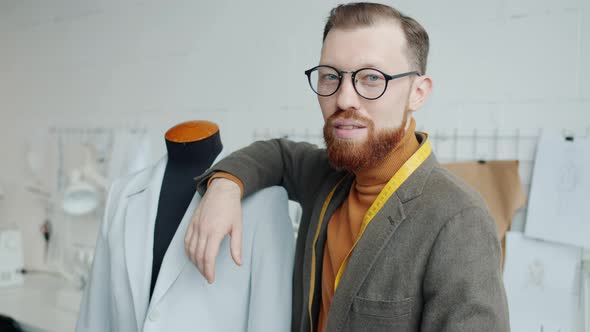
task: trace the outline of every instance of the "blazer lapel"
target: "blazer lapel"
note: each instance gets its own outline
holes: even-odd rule
[[[327,331],[339,331],[345,322],[354,298],[374,265],[377,258],[406,217],[404,210],[404,203],[416,198],[422,194],[426,182],[431,171],[439,165],[432,153],[422,164],[398,189],[385,204],[368,226],[352,253],[337,290],[332,300],[328,320]]]
[[[185,252],[184,243],[184,238],[189,225],[191,221],[191,217],[193,212],[196,208],[200,199],[200,195],[195,193],[185,213],[165,254],[152,297],[151,303],[157,304],[162,298],[180,274],[185,266],[190,262]]]
[[[327,229],[328,223],[333,213],[342,203],[346,198],[354,178],[349,174],[345,172],[340,172],[327,182],[330,183],[319,196],[327,199],[330,192],[338,182],[339,183],[328,205],[321,225],[319,225],[320,211],[324,201],[320,202],[312,215],[307,233],[306,240],[304,257],[303,272],[303,311],[302,330],[308,331],[311,318],[314,330],[319,314],[319,305],[321,305],[321,276],[323,264],[324,250],[327,236]],[[313,282],[313,288],[312,317],[309,316],[309,307],[310,293]],[[312,256],[315,261],[315,270],[313,274],[311,268]],[[319,232],[315,246],[315,257],[314,254],[314,243],[317,231]]]
[[[338,331],[344,323],[352,303],[354,297],[365,280],[377,258],[394,233],[405,218],[403,207],[397,196],[393,195],[376,215],[365,231],[351,255],[347,266],[342,276],[341,280],[332,300],[329,314],[327,331]]]
[[[125,259],[133,301],[138,330],[142,328],[149,301],[149,292],[151,277],[154,226],[162,180],[167,161],[166,156],[152,168],[146,170],[139,174],[137,179],[132,184],[127,199],[127,206],[124,225]]]
[[[151,303],[157,304],[176,280],[184,268],[190,261],[186,255],[184,247],[184,238],[191,220],[192,215],[201,199],[201,196],[197,191],[193,197],[169,245],[164,256],[154,290],[152,295]],[[222,149],[211,165],[214,165],[226,156],[226,150]],[[150,254],[153,246],[153,225],[150,234],[151,241]],[[152,226],[155,222],[156,214],[154,214],[152,220]],[[150,259],[150,269],[152,263]]]

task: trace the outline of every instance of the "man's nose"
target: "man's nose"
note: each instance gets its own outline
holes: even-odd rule
[[[351,77],[349,73],[344,73],[342,80],[341,85],[337,93],[337,105],[340,109],[345,111],[351,109],[358,110],[360,106],[360,97],[354,88],[353,83]]]

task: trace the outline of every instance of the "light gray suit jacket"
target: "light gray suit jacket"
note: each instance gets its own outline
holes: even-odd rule
[[[238,267],[230,257],[228,237],[222,241],[216,265],[216,282],[210,285],[201,275],[185,254],[184,238],[192,213],[200,200],[200,194],[195,194],[165,254],[151,301],[149,297],[152,263],[154,227],[162,181],[167,159],[164,158],[154,166],[116,181],[110,189],[103,223],[97,241],[94,260],[89,282],[83,296],[76,331],[93,331],[97,332],[116,331],[128,332],[139,331],[192,331],[231,332],[288,331],[291,314],[291,278],[293,267],[294,241],[292,228],[287,209],[287,195],[282,188],[270,188],[250,197],[243,205],[244,222],[242,247],[243,257],[242,266]]]
[[[327,331],[391,331],[500,332],[509,331],[507,303],[502,279],[500,246],[495,224],[481,198],[477,194],[440,166],[432,154],[391,197],[369,225],[353,252],[332,301],[327,324]],[[270,185],[283,185],[291,198],[300,202],[304,210],[298,235],[293,283],[293,306],[292,331],[315,331],[321,302],[321,289],[316,286],[314,294],[310,294],[310,284],[321,285],[321,269],[326,238],[328,219],[347,197],[353,180],[353,175],[330,168],[325,150],[305,143],[295,143],[284,139],[256,143],[231,155],[217,164],[200,179],[199,190],[204,191],[207,178],[215,171],[229,172],[243,181],[246,195]],[[315,251],[316,273],[311,275],[312,252],[315,232],[323,203],[331,189],[342,177],[345,181],[340,185],[327,209]],[[426,138],[423,134],[417,133],[418,140],[423,144]]]

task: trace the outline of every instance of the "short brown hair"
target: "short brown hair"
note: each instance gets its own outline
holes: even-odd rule
[[[426,73],[427,60],[429,49],[429,38],[427,33],[423,27],[414,19],[389,6],[375,3],[359,2],[339,5],[332,9],[329,16],[324,29],[323,40],[325,40],[330,30],[334,28],[341,28],[346,29],[372,26],[380,20],[392,20],[399,22],[406,38],[407,46],[406,54],[412,66],[422,74]]]

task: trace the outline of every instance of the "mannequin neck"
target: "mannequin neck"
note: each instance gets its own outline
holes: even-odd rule
[[[176,142],[166,139],[166,145],[168,156],[168,162],[171,166],[186,167],[194,169],[192,170],[202,169],[203,171],[210,166],[222,150],[222,145],[219,132],[218,130],[217,132],[207,138],[196,141],[188,142]]]

